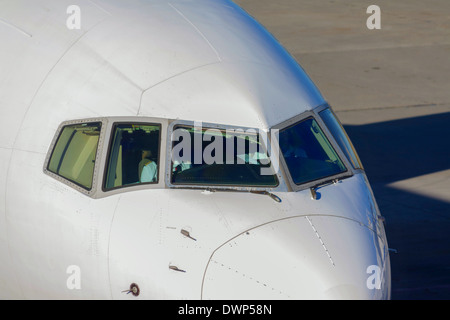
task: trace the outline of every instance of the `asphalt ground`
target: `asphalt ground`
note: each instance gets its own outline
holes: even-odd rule
[[[450,300],[450,0],[370,0],[236,0],[235,2],[266,27],[296,59],[316,84],[343,123],[361,158],[382,214],[385,218],[389,247],[396,250],[391,252],[392,288],[392,300]],[[366,13],[370,4],[380,7],[380,29],[369,29],[366,23],[374,12]]]

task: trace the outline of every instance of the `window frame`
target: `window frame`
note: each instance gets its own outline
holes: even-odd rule
[[[329,110],[335,119],[337,123],[341,128],[342,132],[344,136],[348,142],[350,147],[351,148],[354,155],[353,155],[358,166],[356,168],[355,166],[351,160],[349,159],[351,166],[355,171],[359,172],[364,171],[364,167],[354,145],[340,120],[337,116],[333,109],[327,104],[317,109],[317,113],[322,121],[323,119],[322,115],[320,114],[326,110]],[[353,157],[350,155],[346,156],[346,158],[351,157]],[[330,132],[333,136],[334,138],[334,135]]]
[[[103,177],[101,185],[101,190],[106,193],[112,192],[113,191],[127,188],[132,187],[144,186],[149,185],[159,185],[161,180],[161,176],[162,158],[161,154],[162,138],[161,140],[162,134],[163,126],[160,121],[153,122],[143,121],[136,119],[133,121],[116,121],[112,123],[109,132],[109,140],[106,154],[104,164],[103,173]],[[148,182],[135,184],[131,184],[119,186],[111,188],[106,188],[106,182],[108,173],[109,163],[111,155],[111,151],[113,146],[115,130],[117,126],[122,124],[129,125],[140,125],[155,126],[159,126],[158,154],[158,158],[157,179],[155,182]]]
[[[98,169],[102,162],[102,155],[101,157],[105,137],[107,130],[107,122],[105,118],[92,118],[88,119],[81,119],[66,121],[62,122],[58,127],[55,133],[52,141],[49,147],[45,161],[43,169],[44,173],[57,180],[82,193],[86,195],[91,196],[95,193],[97,185],[98,177]],[[54,152],[57,143],[62,133],[64,128],[73,125],[86,124],[93,123],[97,123],[97,122],[101,123],[101,128],[99,138],[97,145],[94,168],[93,171],[92,184],[90,190],[72,180],[69,179],[52,171],[49,170],[50,160]]]
[[[122,194],[126,192],[151,189],[162,189],[166,188],[165,179],[161,178],[164,173],[165,175],[166,155],[166,147],[164,141],[166,141],[166,137],[169,120],[164,118],[160,118],[141,116],[116,116],[112,117],[108,117],[108,125],[106,128],[106,144],[103,148],[102,153],[102,159],[104,159],[99,166],[99,171],[103,175],[102,179],[99,179],[96,192],[93,196],[95,198],[100,198],[112,196],[118,194]],[[142,183],[118,187],[111,189],[104,189],[104,179],[106,179],[108,161],[111,145],[114,138],[113,131],[114,126],[119,123],[132,124],[156,124],[160,125],[159,153],[158,176],[158,183]]]
[[[333,180],[346,178],[354,175],[353,167],[339,146],[318,113],[326,108],[326,105],[322,105],[312,110],[306,111],[276,125],[271,127],[271,130],[277,130],[281,131],[289,127],[297,124],[309,118],[313,118],[317,123],[345,167],[346,171],[342,172],[338,174],[318,179],[300,184],[296,184],[293,179],[290,172],[281,150],[280,149],[279,158],[280,167],[282,167],[285,174],[286,182],[294,192],[312,188],[316,186]]]
[[[47,153],[43,166],[43,172],[54,179],[87,196],[94,199],[102,198],[130,191],[149,189],[163,189],[168,187],[165,184],[165,179],[160,178],[166,172],[165,168],[166,162],[166,148],[165,144],[169,120],[162,118],[145,117],[139,116],[111,116],[113,117],[87,118],[65,121],[60,124],[55,132]],[[141,183],[134,185],[129,185],[119,188],[103,190],[103,185],[106,175],[107,165],[107,161],[110,149],[110,142],[113,137],[113,128],[116,123],[151,124],[156,124],[160,125],[159,155],[160,163],[158,166],[158,183]],[[68,125],[88,123],[101,122],[101,130],[97,150],[92,184],[92,188],[88,190],[65,178],[47,169],[54,149],[59,138],[63,128]]]
[[[277,186],[213,185],[171,184],[172,169],[172,143],[171,138],[174,128],[179,125],[194,127],[197,122],[186,120],[171,120],[163,118],[159,118],[136,116],[100,117],[71,120],[62,122],[58,127],[51,142],[42,168],[45,174],[81,193],[92,198],[100,198],[135,190],[172,188],[173,189],[187,189],[245,191],[297,191],[307,189],[329,181],[349,177],[364,170],[354,168],[341,149],[319,114],[324,109],[329,108],[333,111],[327,103],[295,116],[272,127],[268,130],[264,130],[268,135],[266,150],[272,159],[271,148],[272,129],[282,130],[312,116],[323,132],[347,170],[339,174],[299,185],[294,183],[281,151],[278,160],[279,165],[275,174],[277,181]],[[133,185],[126,185],[108,189],[104,188],[105,184],[111,147],[114,138],[113,131],[116,124],[156,125],[160,127],[158,177],[157,182],[141,183]],[[96,155],[91,189],[88,190],[76,183],[47,169],[55,147],[64,127],[71,125],[100,122],[101,128]],[[240,129],[245,130],[252,129],[257,131],[261,129],[240,126],[201,122],[203,128],[223,130],[232,129]]]
[[[165,182],[169,188],[178,189],[190,189],[213,190],[254,191],[272,191],[279,190],[282,186],[283,178],[280,171],[274,172],[277,182],[277,184],[273,186],[263,186],[241,185],[222,185],[206,184],[204,185],[200,184],[172,183],[171,178],[172,180],[172,143],[171,138],[175,127],[180,126],[195,127],[197,122],[185,120],[177,120],[170,123],[168,130],[166,144],[167,148],[166,153],[166,161]],[[242,126],[218,124],[216,123],[198,122],[202,124],[202,128],[209,129],[225,130],[230,129],[255,130],[259,133],[259,128],[242,127]],[[269,147],[264,145],[266,152],[270,153],[270,135],[267,140]]]

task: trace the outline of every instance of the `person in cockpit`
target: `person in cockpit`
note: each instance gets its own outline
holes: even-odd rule
[[[138,166],[140,182],[142,183],[149,182],[155,182],[157,177],[157,165],[154,161],[150,160],[152,154],[151,150],[145,149],[143,150],[142,151],[142,159],[139,163],[139,166]]]
[[[280,140],[280,148],[285,158],[308,158],[308,156],[304,148],[304,144],[302,140],[297,137],[297,139],[296,139],[291,135],[292,134],[287,132],[283,132],[279,134]]]

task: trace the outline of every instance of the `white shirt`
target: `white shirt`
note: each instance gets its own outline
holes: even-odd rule
[[[157,167],[156,163],[152,161],[143,167],[140,180],[141,183],[148,182],[155,182],[157,177]]]

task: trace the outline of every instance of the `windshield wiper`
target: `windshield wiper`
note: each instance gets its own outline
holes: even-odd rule
[[[249,192],[254,194],[267,195],[273,199],[275,201],[279,203],[282,202],[281,198],[274,194],[265,190],[243,190],[229,189],[211,188],[207,188],[207,189],[203,191],[208,193],[213,192],[218,192],[216,191],[223,192]]]
[[[258,194],[267,195],[271,197],[271,198],[277,202],[282,202],[281,198],[274,194],[267,191],[250,191],[251,193]]]
[[[311,196],[313,200],[317,200],[317,189],[333,184],[336,184],[340,182],[340,178],[336,178],[334,179],[327,180],[310,187]]]

